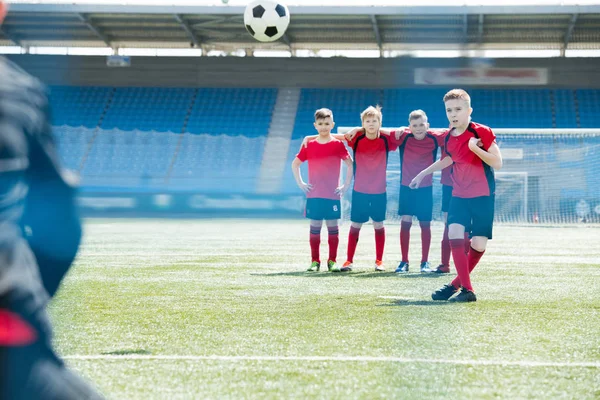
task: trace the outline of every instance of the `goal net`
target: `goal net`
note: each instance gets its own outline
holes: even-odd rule
[[[502,170],[495,172],[496,186],[495,218],[497,222],[516,223],[546,223],[551,224],[600,222],[600,148],[600,129],[593,130],[575,129],[571,130],[557,129],[496,129],[497,141],[502,152],[504,164]],[[398,151],[390,153],[387,170],[388,196],[387,223],[400,224],[400,218],[397,214],[400,184],[400,163]],[[433,175],[434,220],[441,219],[441,206],[442,188],[440,182],[440,172]],[[351,192],[342,200],[343,220],[350,220]],[[339,127],[338,133],[345,133],[349,128]]]

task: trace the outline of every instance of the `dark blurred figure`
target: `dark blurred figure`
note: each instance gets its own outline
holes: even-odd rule
[[[47,97],[43,86],[35,79],[4,58],[0,56],[0,399],[92,399],[101,398],[89,385],[68,370],[52,349],[51,340],[51,329],[46,310],[49,300],[56,292],[76,255],[81,236],[81,228],[75,205],[75,191],[73,181],[60,168],[49,121]],[[7,5],[0,0],[0,24],[6,15]]]

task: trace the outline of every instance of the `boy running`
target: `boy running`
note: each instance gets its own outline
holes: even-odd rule
[[[451,250],[458,276],[449,284],[432,293],[432,300],[448,300],[462,287],[461,292],[450,301],[463,302],[477,301],[470,279],[470,272],[475,268],[485,251],[488,240],[492,238],[495,188],[494,169],[502,168],[502,159],[500,151],[495,141],[495,135],[489,127],[471,121],[470,116],[472,112],[470,97],[467,92],[461,89],[453,89],[444,96],[447,117],[451,125],[451,130],[445,138],[444,157],[419,173],[410,184],[410,188],[418,188],[425,176],[453,165],[451,175],[453,183],[453,190],[448,213],[448,232]],[[464,235],[465,231],[469,232],[472,239],[468,256],[464,251],[465,242]]]

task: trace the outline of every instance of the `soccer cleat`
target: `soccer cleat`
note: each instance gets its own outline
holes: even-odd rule
[[[380,272],[386,271],[382,261],[380,260],[376,260],[375,265],[375,271]]]
[[[474,302],[477,300],[474,292],[466,289],[462,288],[460,293],[456,296],[449,300],[452,302]]]
[[[353,263],[349,261],[345,261],[341,269],[340,268],[340,272],[348,272],[352,271],[353,265]]]
[[[328,268],[328,271],[335,272],[341,272],[341,270],[340,268],[335,261],[331,260],[328,260],[327,264]]]
[[[409,266],[408,262],[402,261],[396,269],[395,272],[398,273],[408,273],[409,271]]]
[[[450,270],[449,266],[448,266],[441,264],[434,270],[433,271],[434,273],[441,274],[449,273],[450,271]]]
[[[435,301],[445,301],[447,300],[455,294],[458,290],[459,289],[455,288],[452,284],[448,284],[432,293],[432,299]]]
[[[314,261],[310,264],[312,265],[307,269],[307,272],[318,272],[320,269],[320,262],[316,261]]]
[[[423,273],[429,273],[433,272],[431,268],[431,264],[427,261],[420,263],[420,272]]]

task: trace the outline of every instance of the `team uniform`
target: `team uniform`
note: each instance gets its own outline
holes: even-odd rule
[[[307,146],[302,148],[296,156],[302,162],[308,161],[308,170],[309,177],[308,181],[313,187],[311,191],[307,193],[307,199],[305,211],[305,216],[310,219],[317,220],[328,220],[339,219],[341,216],[340,196],[334,192],[339,185],[340,177],[340,161],[347,159],[351,156],[342,142],[333,138],[330,142],[322,144],[315,139],[308,142]]]
[[[399,147],[401,174],[401,180],[399,205],[398,214],[415,216],[421,221],[430,222],[432,219],[433,199],[432,192],[432,176],[430,175],[424,178],[417,189],[411,189],[409,186],[411,181],[420,172],[436,161],[438,149],[440,145],[440,137],[430,132],[426,134],[425,138],[418,141],[410,131],[405,131],[400,138],[399,143]],[[390,133],[395,136],[395,131]]]
[[[354,185],[352,194],[351,217],[351,222],[362,223],[368,222],[370,217],[374,222],[384,222],[387,208],[386,175],[388,158],[388,153],[397,149],[397,144],[392,137],[380,134],[374,139],[369,139],[364,133],[360,133],[347,143],[353,149],[354,157]],[[352,263],[358,240],[360,229],[351,227],[349,235],[347,265]],[[376,253],[376,263],[380,263],[383,255],[385,240],[385,228],[375,229]]]
[[[340,177],[340,161],[349,159],[350,155],[343,142],[333,138],[328,143],[319,143],[316,138],[304,145],[296,156],[302,162],[308,161],[309,177],[308,181],[312,186],[312,190],[307,193],[305,216],[311,220],[338,220],[341,216],[340,195],[335,192],[339,185]],[[318,229],[311,226],[309,240],[311,247],[311,254],[312,262],[316,269],[320,269],[320,257],[319,253],[320,241],[320,226]],[[328,266],[333,266],[336,260],[339,241],[339,231],[337,227],[328,227],[328,235],[329,253]]]
[[[495,179],[493,169],[468,148],[468,143],[471,138],[480,138],[486,152],[495,141],[496,137],[489,127],[471,122],[465,132],[457,137],[450,134],[445,137],[444,151],[446,155],[451,156],[454,162],[451,173],[453,189],[448,215],[448,225],[456,223],[464,226],[466,231],[472,236],[482,236],[492,239],[495,192]]]
[[[42,85],[6,59],[0,58],[0,204],[0,399],[82,399],[101,398],[87,384],[68,370],[51,346],[52,331],[46,310],[47,304],[57,291],[77,252],[81,236],[81,228],[75,205],[75,192],[59,165],[49,122],[47,96]]]
[[[412,190],[409,186],[411,181],[423,170],[435,162],[440,144],[440,136],[428,131],[422,140],[417,140],[411,130],[407,130],[402,133],[398,142],[399,146],[401,177],[400,193],[398,214],[402,216],[414,216],[418,218],[421,229],[422,252],[421,267],[421,272],[431,272],[428,260],[431,238],[431,230],[430,225],[432,218],[433,202],[432,179],[431,174],[425,177],[418,188]],[[410,229],[413,223],[409,221],[402,221],[400,237],[402,260],[396,271],[401,273],[408,272],[409,264],[408,256],[410,237]],[[391,136],[395,136],[396,132],[391,132]]]
[[[368,222],[370,217],[375,222],[381,222],[385,220],[387,204],[386,179],[388,152],[396,150],[398,146],[391,136],[380,135],[375,139],[370,139],[364,134],[359,134],[347,143],[353,149],[354,157],[354,184],[352,197],[351,222],[363,223]]]
[[[451,174],[453,186],[453,190],[448,213],[448,225],[457,224],[465,226],[465,232],[469,232],[471,236],[482,236],[492,240],[494,212],[495,188],[494,170],[473,152],[469,148],[468,143],[471,138],[477,138],[481,140],[482,148],[487,151],[495,141],[496,137],[490,128],[474,122],[470,122],[465,132],[457,136],[452,136],[452,131],[445,137],[444,153],[452,158],[453,162]],[[450,246],[458,276],[448,285],[433,293],[432,298],[436,300],[446,300],[462,287],[462,292],[458,297],[462,297],[464,301],[476,301],[470,279],[470,274],[481,258],[484,253],[471,248],[465,253],[466,239],[449,239]]]

